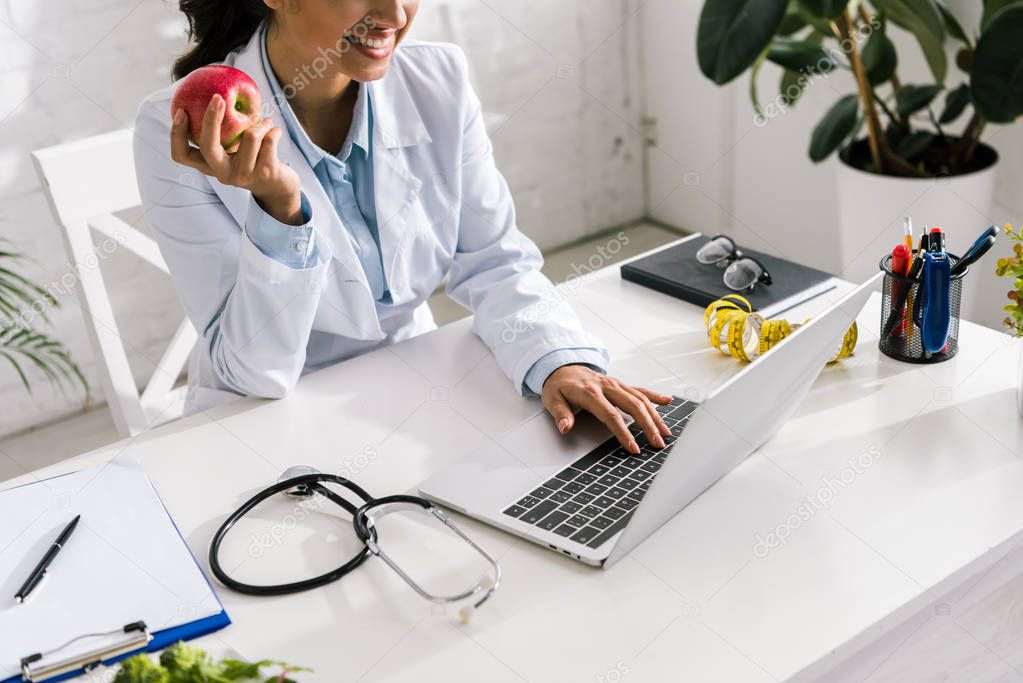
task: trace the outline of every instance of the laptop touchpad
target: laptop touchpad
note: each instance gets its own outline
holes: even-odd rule
[[[497,437],[503,447],[526,466],[540,471],[544,468],[553,468],[551,474],[568,465],[591,450],[610,436],[608,429],[594,417],[588,413],[582,412],[576,414],[576,421],[572,431],[565,435],[559,434],[550,415],[544,412],[528,420],[507,433]]]

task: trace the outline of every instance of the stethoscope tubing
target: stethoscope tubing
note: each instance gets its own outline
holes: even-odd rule
[[[323,481],[336,483],[351,491],[368,504],[374,500],[370,494],[356,484],[340,476],[319,473],[298,476],[277,483],[262,490],[247,500],[226,519],[214,535],[210,545],[209,554],[210,569],[217,581],[229,589],[245,594],[263,596],[285,595],[305,591],[331,583],[343,577],[361,565],[373,554],[368,544],[346,563],[331,571],[311,578],[284,584],[266,585],[249,584],[232,578],[223,569],[219,560],[219,551],[223,540],[234,525],[260,503],[276,494],[300,486],[306,487],[324,496],[351,514],[355,520],[356,513],[366,506],[357,507],[333,491],[322,485]],[[366,538],[360,537],[364,544],[367,538],[375,543],[376,530],[369,526]]]

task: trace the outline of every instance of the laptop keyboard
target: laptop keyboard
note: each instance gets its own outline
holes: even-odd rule
[[[624,528],[664,462],[671,446],[681,433],[698,404],[675,397],[670,404],[656,408],[671,431],[671,436],[664,437],[665,449],[658,449],[648,442],[638,425],[632,424],[629,428],[642,450],[635,456],[619,445],[615,437],[610,438],[504,510],[504,514],[593,548],[598,547]]]

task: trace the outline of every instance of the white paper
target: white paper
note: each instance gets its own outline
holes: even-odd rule
[[[133,456],[125,454],[102,466],[0,492],[0,680],[19,675],[21,657],[51,650],[80,635],[114,630],[143,619],[152,633],[220,613],[223,609],[171,520],[144,470]],[[35,589],[24,604],[15,604],[13,596],[66,524],[79,513],[82,520],[62,551],[50,566],[43,584]],[[85,651],[102,642],[94,639],[61,652]]]

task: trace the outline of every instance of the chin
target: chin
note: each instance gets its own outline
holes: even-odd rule
[[[387,74],[389,66],[389,59],[387,63],[374,65],[367,67],[362,67],[358,66],[348,71],[347,74],[352,80],[363,83],[382,79]]]

